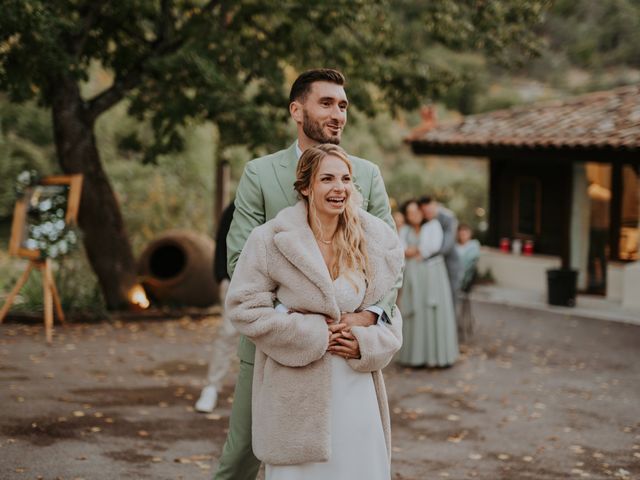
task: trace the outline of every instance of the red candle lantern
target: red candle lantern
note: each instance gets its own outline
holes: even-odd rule
[[[509,238],[504,237],[500,239],[499,247],[502,252],[509,253],[510,249],[510,243]]]
[[[534,250],[534,241],[532,240],[526,240],[524,244],[523,251],[522,253],[525,255],[532,255]]]

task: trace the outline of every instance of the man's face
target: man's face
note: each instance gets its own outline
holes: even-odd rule
[[[428,221],[432,220],[437,217],[438,209],[437,202],[435,201],[431,201],[430,203],[426,204],[422,204],[420,207],[425,219]]]
[[[293,115],[297,122],[301,123],[304,134],[312,144],[319,144],[326,143],[339,144],[341,139],[342,131],[346,123],[348,102],[344,87],[330,82],[320,81],[313,83],[304,103],[296,102],[296,111]]]

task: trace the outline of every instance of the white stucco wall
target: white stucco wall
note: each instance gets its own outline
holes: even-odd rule
[[[607,282],[606,295],[607,299],[618,302],[622,302],[623,298],[623,292],[625,280],[624,281],[626,267],[624,263],[614,262],[607,262]]]
[[[512,288],[524,289],[544,293],[547,289],[546,270],[554,268],[558,268],[562,265],[560,257],[535,254],[531,256],[517,255],[502,252],[498,249],[487,247],[482,247],[478,267],[480,274],[484,274],[487,270],[491,271],[497,285]]]
[[[640,311],[640,261],[636,261],[635,263],[625,265],[622,289],[622,303],[623,307]]]

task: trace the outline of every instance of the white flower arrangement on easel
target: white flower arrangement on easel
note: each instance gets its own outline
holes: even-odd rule
[[[32,270],[41,270],[44,301],[44,320],[47,343],[52,343],[53,325],[53,309],[54,305],[59,321],[64,324],[64,314],[52,270],[52,260],[69,252],[77,244],[78,236],[74,228],[77,222],[83,178],[81,174],[53,176],[39,178],[35,172],[25,171],[18,176],[16,187],[18,198],[14,210],[9,251],[11,255],[29,259],[29,264],[8,296],[0,312],[0,323],[3,321],[17,295],[26,282]]]

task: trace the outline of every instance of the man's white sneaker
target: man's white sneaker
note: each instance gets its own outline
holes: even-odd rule
[[[196,403],[195,408],[198,412],[207,413],[212,413],[217,403],[217,399],[218,395],[217,391],[215,387],[209,385],[204,388],[201,393],[200,397]]]

